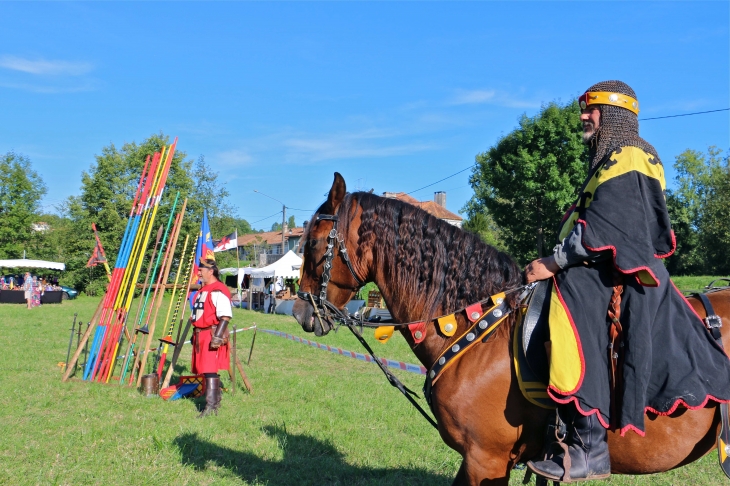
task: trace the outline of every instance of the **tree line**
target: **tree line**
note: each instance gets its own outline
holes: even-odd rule
[[[516,129],[499,139],[495,145],[478,155],[469,181],[475,193],[462,210],[467,217],[462,227],[481,236],[484,241],[511,254],[523,265],[536,258],[550,254],[557,241],[557,227],[564,213],[575,200],[588,171],[588,148],[582,141],[582,129],[577,101],[566,104],[554,103],[546,104],[535,117],[522,116]],[[677,242],[677,250],[665,262],[672,275],[730,275],[730,169],[727,153],[723,158],[721,149],[711,145],[706,151],[688,149],[676,157],[673,166],[675,170],[674,189],[666,191],[667,205]]]
[[[86,264],[96,244],[90,224],[95,223],[110,266],[114,265],[146,157],[160,151],[164,145],[170,145],[169,137],[161,133],[151,136],[141,143],[130,142],[118,147],[113,144],[104,147],[86,172],[82,171],[79,195],[71,196],[58,206],[56,214],[41,212],[41,201],[47,190],[42,177],[33,169],[31,161],[25,156],[11,152],[0,157],[0,259],[20,258],[25,254],[29,258],[57,261],[66,263],[66,270],[60,277],[62,283],[93,294],[103,292],[106,280],[103,267],[86,268]],[[194,160],[178,148],[173,158],[165,190],[162,196],[152,235],[154,240],[157,227],[167,222],[175,196],[179,190],[180,197],[176,212],[180,210],[184,198],[189,198],[176,252],[181,251],[184,238],[189,234],[193,247],[197,238],[204,209],[208,210],[211,233],[217,238],[238,230],[239,235],[254,232],[249,223],[235,215],[236,211],[228,201],[229,193],[216,172],[201,156]],[[236,265],[235,252],[220,252],[215,255],[222,267]],[[48,229],[37,227],[39,222],[47,223]]]

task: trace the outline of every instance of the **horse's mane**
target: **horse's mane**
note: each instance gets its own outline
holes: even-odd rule
[[[408,304],[424,321],[437,316],[440,307],[444,313],[455,311],[501,291],[519,286],[522,281],[521,269],[510,256],[483,242],[479,237],[435,217],[415,206],[392,198],[386,198],[363,192],[347,194],[339,209],[340,221],[347,225],[357,203],[362,209],[361,224],[358,230],[358,249],[356,255],[360,259],[365,251],[371,250],[374,260],[390,271],[389,276],[390,282],[399,289],[397,293],[410,296]],[[350,228],[344,227],[345,233]]]

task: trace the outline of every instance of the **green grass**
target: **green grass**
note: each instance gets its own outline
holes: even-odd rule
[[[99,299],[84,297],[58,305],[48,305],[28,311],[21,305],[0,305],[0,367],[4,392],[0,398],[0,419],[4,427],[0,459],[0,484],[123,484],[370,485],[449,485],[458,468],[461,457],[442,443],[437,433],[385,380],[375,365],[339,356],[259,331],[250,367],[245,369],[253,385],[253,394],[246,393],[239,384],[235,397],[225,393],[219,416],[195,420],[201,402],[190,400],[167,401],[144,397],[131,388],[83,382],[76,378],[62,384],[59,363],[65,360],[73,313],[88,322]],[[614,477],[598,484],[720,484],[725,482],[714,453],[699,462],[676,471],[648,477]],[[260,328],[274,329],[355,351],[362,350],[346,328],[319,339],[302,331],[291,317],[265,315],[235,309],[233,323],[242,328],[256,323]],[[403,339],[396,334],[388,344],[375,343],[371,331],[365,331],[376,352],[387,358],[417,363]],[[238,354],[245,362],[252,337],[251,331],[238,334]],[[398,371],[398,375],[409,388],[421,390],[422,376]],[[189,348],[183,351],[179,372],[188,372]],[[518,470],[509,484],[520,484],[523,473]]]
[[[694,291],[696,292],[704,290],[704,288],[712,282],[723,277],[701,276],[681,276],[679,277],[672,277],[672,280],[679,289],[686,292],[690,291]],[[720,280],[713,285],[718,286],[724,286],[730,284],[729,282]]]

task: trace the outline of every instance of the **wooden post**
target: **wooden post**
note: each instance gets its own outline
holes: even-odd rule
[[[235,360],[236,366],[241,375],[242,378],[245,386],[249,393],[252,393],[252,387],[245,372],[244,371],[241,363],[236,356]]]
[[[82,351],[90,335],[92,330],[98,322],[99,316],[103,308],[104,297],[102,298],[99,303],[90,323],[80,342],[78,347],[70,361],[67,365],[66,371],[62,379],[62,382],[67,382]]]
[[[232,362],[235,364],[237,360],[236,343],[237,343],[236,336],[237,335],[236,330],[235,324],[232,328],[233,329],[232,346]],[[235,396],[236,387],[235,372],[234,366],[230,366],[234,369],[234,371],[231,376],[232,388],[232,395]]]

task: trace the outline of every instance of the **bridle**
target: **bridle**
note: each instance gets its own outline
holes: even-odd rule
[[[331,271],[334,258],[334,250],[336,245],[351,274],[356,283],[352,288],[356,293],[365,283],[357,276],[346,248],[344,237],[338,231],[338,223],[339,219],[338,215],[324,214],[319,214],[315,221],[333,221],[333,227],[330,231],[327,237],[327,246],[324,256],[324,263],[318,296],[308,292],[298,291],[297,296],[301,299],[311,303],[314,309],[315,315],[320,321],[320,325],[323,325],[322,320],[326,319],[332,322],[344,322],[351,319],[350,316],[343,312],[327,299],[327,292],[328,284],[331,278]]]
[[[437,424],[415,400],[418,395],[407,387],[394,375],[390,371],[374,353],[372,349],[362,336],[355,328],[359,327],[377,327],[382,324],[369,325],[363,321],[362,316],[352,316],[346,311],[342,311],[327,299],[327,289],[331,276],[332,263],[334,259],[334,249],[337,244],[340,253],[356,283],[351,290],[356,292],[365,284],[357,275],[347,252],[344,237],[338,233],[337,227],[339,219],[338,215],[318,214],[316,221],[333,221],[333,227],[330,231],[327,238],[327,248],[324,255],[324,267],[318,295],[302,291],[297,292],[298,298],[308,302],[313,306],[315,315],[320,322],[320,326],[324,329],[324,320],[334,323],[338,323],[348,328],[372,357],[374,361],[385,375],[391,385],[397,388],[424,417],[434,427],[438,429]]]
[[[314,314],[323,330],[325,320],[332,323],[332,327],[336,332],[338,324],[348,328],[373,358],[392,386],[396,387],[427,420],[433,426],[438,429],[438,425],[414,399],[418,395],[401,383],[399,379],[391,373],[377,356],[362,335],[362,327],[381,327],[385,322],[371,323],[364,320],[362,315],[351,315],[346,310],[342,311],[327,299],[327,290],[330,279],[335,247],[336,245],[340,253],[356,283],[351,289],[356,292],[365,284],[357,275],[347,252],[344,238],[337,230],[339,215],[319,214],[315,221],[333,221],[333,227],[327,236],[327,246],[324,256],[324,266],[318,295],[302,291],[297,292],[298,298],[310,303],[314,310]],[[466,334],[453,346],[449,348],[454,356],[444,356],[433,365],[427,377],[423,393],[431,406],[430,394],[434,377],[448,361],[458,354],[460,348],[466,349],[477,337],[483,330],[488,333],[494,329],[500,317],[511,312],[505,300],[501,299],[493,310],[491,321],[481,320],[478,327],[481,331]],[[516,292],[525,292],[525,289],[535,285],[521,286],[506,290],[503,295]],[[417,323],[389,323],[388,326],[403,328]],[[360,332],[356,331],[359,326]]]

